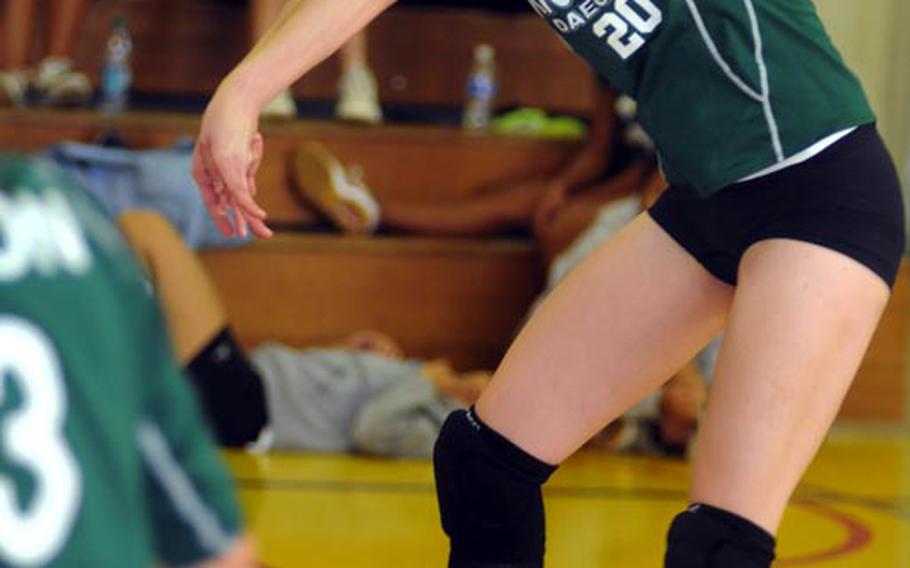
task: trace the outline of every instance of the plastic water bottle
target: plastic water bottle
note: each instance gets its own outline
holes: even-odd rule
[[[472,131],[483,131],[489,127],[492,115],[493,105],[497,90],[495,51],[493,47],[487,44],[479,44],[474,49],[474,58],[470,74],[467,83],[467,99],[463,117],[463,128]]]
[[[121,16],[115,19],[112,32],[107,42],[104,57],[104,62],[101,74],[101,109],[105,112],[113,114],[124,110],[127,106],[132,79],[131,56],[133,45],[125,17]]]

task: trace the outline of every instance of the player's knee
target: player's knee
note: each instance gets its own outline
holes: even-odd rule
[[[531,456],[482,423],[471,411],[459,411],[450,415],[443,427],[434,450],[434,463],[439,504],[443,527],[451,540],[450,566],[483,566],[487,563],[509,566],[541,566],[544,554],[545,526],[541,486],[556,468]]]
[[[735,566],[739,568],[769,568],[774,558],[775,538],[764,530],[746,519],[724,510],[704,505],[694,505],[674,519],[669,532],[665,562],[665,568],[725,568]]]
[[[132,232],[136,232],[152,230],[160,230],[165,227],[169,227],[167,220],[159,213],[149,210],[143,210],[129,210],[122,213],[117,217],[117,223],[121,230]]]

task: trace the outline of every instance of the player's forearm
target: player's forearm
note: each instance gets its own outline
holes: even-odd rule
[[[281,13],[265,35],[225,80],[222,85],[257,111],[281,91],[333,53],[353,35],[392,4],[396,0],[288,0]]]

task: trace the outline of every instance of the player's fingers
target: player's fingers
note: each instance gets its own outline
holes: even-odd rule
[[[195,146],[191,159],[191,174],[198,186],[201,187],[210,183],[210,176],[206,170],[202,155],[201,156],[202,149],[201,151],[202,144],[200,143]]]
[[[227,237],[233,237],[237,235],[227,213],[228,209],[221,203],[217,203],[210,209],[212,212],[211,217],[214,223],[221,234]]]
[[[227,202],[227,197],[223,194],[219,194],[212,190],[207,192],[208,198],[207,207],[216,226],[223,235],[229,237],[237,236],[228,215],[229,209]]]
[[[272,237],[274,233],[266,224],[264,221],[254,217],[248,217],[247,221],[252,232],[256,237],[266,239]]]
[[[247,221],[247,219],[241,207],[234,201],[232,204],[233,217],[235,234],[236,234],[244,238],[248,236],[249,232]]]
[[[201,145],[197,145],[193,155],[192,166],[192,175],[197,184],[204,203],[216,227],[222,235],[229,237],[234,235],[233,229],[225,214],[226,210],[223,206],[223,201],[216,191],[210,175],[205,165],[205,160],[201,149]]]
[[[212,204],[208,206],[210,212],[210,216],[216,227],[223,236],[230,237],[236,236],[232,225],[228,217],[225,213],[226,209],[215,199],[213,199]]]
[[[249,216],[264,219],[266,214],[251,197],[248,182],[249,161],[246,156],[234,153],[213,154],[214,160],[218,173],[231,195],[233,202],[238,206]]]
[[[216,194],[223,195],[230,192],[230,202],[240,202],[241,195],[247,191],[245,187],[245,178],[238,185],[236,173],[237,169],[236,163],[238,159],[232,158],[229,152],[218,152],[212,149],[211,145],[200,142],[200,156],[211,180],[212,186]],[[224,210],[218,210],[215,215],[224,215]],[[225,205],[222,200],[221,205]]]

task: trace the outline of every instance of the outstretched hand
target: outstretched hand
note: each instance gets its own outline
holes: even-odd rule
[[[226,236],[246,236],[251,231],[257,237],[268,238],[274,235],[265,223],[266,213],[255,201],[257,191],[255,177],[263,156],[263,139],[258,130],[258,109],[245,108],[240,97],[232,94],[229,88],[222,84],[208,106],[203,118],[192,161],[192,174],[198,186],[210,215],[221,233]]]

